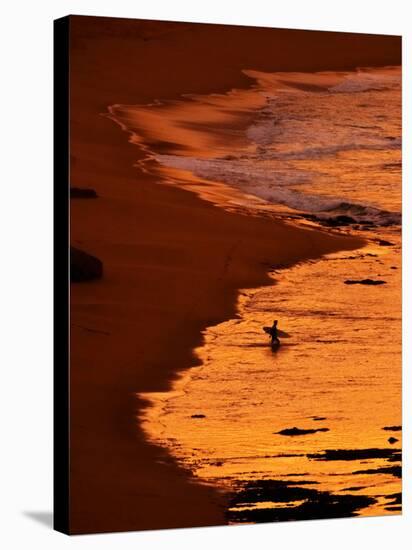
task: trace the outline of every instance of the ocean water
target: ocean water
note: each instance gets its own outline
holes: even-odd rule
[[[202,364],[184,372],[168,392],[141,395],[150,403],[140,418],[149,439],[168,448],[171,454],[202,483],[212,483],[228,494],[227,521],[233,523],[399,513],[401,504],[401,72],[398,66],[343,72],[301,73],[262,73],[251,70],[244,71],[251,79],[251,88],[201,96],[184,96],[181,100],[134,106],[111,106],[111,117],[130,133],[130,139],[149,153],[140,168],[156,172],[165,184],[187,187],[223,208],[240,210],[258,216],[270,211],[292,223],[321,225],[335,232],[363,235],[367,244],[357,251],[340,253],[272,272],[273,285],[239,292],[237,318],[206,329],[202,346],[196,350]],[[273,319],[279,319],[281,347],[273,354],[261,326],[272,324]],[[367,279],[382,283],[373,285],[344,283]]]

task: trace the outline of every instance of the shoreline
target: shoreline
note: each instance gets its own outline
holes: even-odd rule
[[[265,452],[250,450],[250,465],[248,461],[248,452],[239,441],[247,439],[250,429],[250,415],[252,410],[247,401],[247,393],[240,393],[239,399],[246,400],[241,409],[235,403],[242,376],[235,367],[237,358],[240,372],[245,376],[245,365],[250,364],[249,377],[256,370],[256,396],[250,398],[263,404],[265,392],[260,392],[262,380],[260,374],[265,369],[268,374],[273,366],[277,378],[294,370],[286,367],[282,352],[291,354],[291,346],[296,346],[297,341],[284,340],[285,346],[274,358],[256,327],[256,323],[262,327],[262,309],[258,306],[253,313],[253,306],[249,310],[248,303],[255,303],[256,297],[274,295],[296,306],[296,297],[289,293],[284,293],[285,278],[289,280],[289,288],[294,274],[302,272],[309,276],[319,277],[319,264],[326,262],[340,264],[349,263],[353,266],[353,253],[339,253],[283,267],[271,274],[272,284],[252,289],[241,290],[236,317],[206,329],[202,344],[195,350],[200,364],[179,373],[179,377],[166,392],[156,392],[142,395],[149,400],[149,406],[142,411],[141,422],[149,441],[167,448],[172,456],[201,483],[210,483],[222,491],[227,503],[226,512],[230,516],[229,508],[236,499],[236,494],[248,479],[251,485],[256,482],[256,490],[265,485],[263,479],[282,479],[279,484],[298,485],[299,475],[311,476],[311,473],[297,474],[290,473],[298,471],[311,472],[310,468],[296,468],[296,457],[294,465],[289,465],[289,474],[285,475],[284,456],[299,457],[294,446],[298,438],[292,437],[288,448],[289,441],[281,441],[282,445],[277,451],[281,459],[272,472],[269,464],[266,471],[264,466]],[[270,421],[280,429],[286,426],[304,426],[314,431],[335,433],[336,423],[332,419],[334,413],[323,408],[317,409],[316,404],[310,412],[303,406],[304,413],[282,423],[281,416]],[[361,480],[356,479],[356,468],[361,469],[361,464],[352,467],[353,473],[352,477],[346,472],[347,479],[339,478],[338,469],[332,461],[332,479],[339,479],[337,485],[344,480],[349,488],[355,486],[354,491],[365,489]],[[375,502],[376,510],[372,505],[374,498],[367,499],[364,494],[360,499],[356,492],[353,502],[362,509],[362,497],[366,508],[361,515],[372,515],[382,511],[382,503]],[[331,444],[330,434],[325,449],[336,449],[336,453],[353,452],[354,461],[358,452],[361,457],[369,443],[358,442],[359,448],[355,445],[348,447],[354,451],[340,450],[339,444]],[[388,484],[387,493],[394,494],[398,490],[396,482],[398,475],[397,465],[393,470],[394,480],[383,479],[383,485]],[[319,488],[326,476],[325,471],[319,478],[316,467],[310,478],[310,483],[318,484],[317,489],[327,495],[327,488]],[[389,452],[386,438],[378,438],[374,435],[368,446],[383,448],[382,453]],[[368,255],[368,246],[354,251],[359,263],[363,263]],[[322,439],[307,442],[311,452],[322,453],[316,446]],[[335,517],[331,500],[331,508],[323,510],[318,517]],[[262,425],[257,428],[258,438],[257,448],[261,450],[265,448],[262,443]],[[336,488],[329,493],[331,499],[335,497],[339,500],[342,487]],[[280,319],[288,326],[290,320],[281,307]],[[265,441],[274,458],[276,454],[269,434],[269,439]],[[307,351],[306,341],[299,339],[299,348],[303,348],[302,355]],[[241,456],[244,463],[245,473],[236,466]],[[360,515],[355,509],[341,512],[349,515]],[[291,508],[289,519],[304,519],[297,514],[295,518]],[[329,428],[314,429],[325,425],[316,421],[324,420]],[[276,385],[280,395],[284,384],[281,382]],[[251,361],[251,348],[255,350],[253,368]],[[220,396],[216,391],[220,386],[226,397]],[[272,359],[272,365],[267,365],[267,359],[271,355]],[[234,450],[223,436],[225,432]],[[263,418],[267,417],[267,409],[263,409]],[[326,415],[310,417],[308,413]],[[225,404],[231,403],[230,411],[225,408]],[[282,432],[273,432],[269,426],[268,433],[277,434]],[[267,518],[261,521],[272,521],[268,512]],[[327,334],[334,334],[333,330],[326,330]],[[373,466],[370,465],[369,475],[373,472]],[[243,346],[246,353],[239,354]],[[246,511],[243,521],[248,521]],[[246,507],[247,495],[245,495],[244,507]],[[289,378],[293,381],[294,375],[289,374]],[[379,494],[385,490],[381,485]],[[270,383],[270,374],[265,382]],[[260,415],[258,406],[255,415]],[[398,418],[391,423],[398,424]],[[285,334],[287,338],[291,338],[291,334]],[[286,364],[292,366],[290,359]],[[253,435],[248,440],[253,442]],[[321,408],[326,404],[322,401]],[[237,371],[232,376],[232,370]],[[270,396],[276,398],[276,393]],[[346,449],[344,443],[341,448]]]
[[[93,31],[93,18],[75,17],[78,36],[74,43],[73,63],[79,76],[72,82],[72,128],[71,185],[95,187],[99,197],[92,201],[71,201],[71,242],[102,259],[106,275],[100,282],[72,285],[71,439],[71,489],[70,532],[77,533],[215,525],[224,524],[222,499],[214,489],[195,483],[163,449],[148,443],[134,418],[137,414],[135,394],[168,389],[178,373],[197,363],[193,351],[202,342],[201,329],[235,316],[238,290],[271,284],[268,263],[293,264],[332,252],[359,248],[364,242],[360,239],[286,225],[282,222],[225,211],[197,197],[193,192],[163,185],[134,167],[141,153],[110,120],[99,115],[107,105],[152,97],[149,88],[139,93],[139,79],[128,89],[127,71],[123,65],[123,80],[117,80],[119,69],[111,65],[113,80],[108,83],[106,54],[112,48],[114,60],[134,41],[114,36],[84,52],[81,47],[89,22]],[[96,96],[96,80],[107,88]],[[96,67],[93,76],[86,71],[89,65]]]
[[[221,291],[215,297],[220,303],[217,311],[210,312],[204,303],[197,306],[197,311],[207,318],[203,320],[190,319],[190,313],[185,311],[185,320],[195,322],[196,328],[190,331],[190,335],[180,332],[176,338],[179,343],[176,350],[174,345],[172,355],[175,361],[181,361],[182,365],[178,370],[169,365],[168,342],[161,343],[156,334],[149,338],[164,356],[154,360],[166,364],[161,366],[162,371],[147,381],[141,372],[128,372],[127,377],[133,379],[120,389],[121,395],[113,397],[105,393],[113,391],[113,379],[117,373],[109,373],[103,401],[93,406],[98,406],[92,417],[87,418],[91,423],[90,428],[101,421],[103,411],[108,407],[109,418],[113,412],[128,424],[120,432],[126,429],[128,441],[126,447],[128,468],[132,468],[135,461],[145,474],[149,465],[155,476],[164,476],[160,483],[169,485],[168,490],[158,499],[167,504],[170,491],[175,499],[182,483],[188,499],[175,517],[171,517],[169,527],[193,526],[225,524],[223,513],[225,501],[220,492],[200,484],[171,457],[167,450],[148,441],[141,425],[133,422],[133,415],[137,417],[147,404],[145,400],[136,399],[135,393],[168,390],[179,373],[196,365],[199,361],[192,352],[202,344],[202,330],[210,326],[235,317],[238,292],[242,289],[260,287],[273,284],[273,280],[269,276],[270,264],[281,263],[285,268],[306,260],[319,259],[323,254],[345,250],[353,250],[364,246],[364,241],[355,237],[339,236],[332,236],[329,232],[315,229],[303,229],[271,219],[256,218],[242,214],[232,214],[197,197],[193,192],[166,187],[173,202],[182,200],[182,195],[186,195],[185,202],[199,210],[216,212],[218,218],[236,218],[245,229],[253,234],[253,226],[259,226],[273,230],[273,237],[265,244],[264,251],[247,260],[247,265],[242,265],[241,269],[250,273],[241,273],[238,281],[234,280],[228,284],[223,278]],[[110,326],[102,318],[93,329],[97,331],[95,337],[88,331],[87,336],[79,331],[78,326],[88,326],[96,323],[96,317],[82,311],[93,285],[98,293],[97,300],[102,299],[106,283],[104,279],[97,283],[89,283],[83,287],[72,286],[73,300],[72,321],[77,327],[72,328],[76,340],[71,344],[80,349],[92,338],[94,348],[103,337],[98,337],[99,332],[110,333]],[[99,488],[95,486],[91,496],[96,512],[96,525],[89,532],[106,530],[105,526],[114,518],[116,522],[116,530],[132,529],[136,522],[136,516],[124,518],[125,509],[123,507],[121,519],[115,516],[115,510],[110,506],[109,516],[102,515],[102,511],[95,507],[95,494]],[[267,246],[274,247],[278,241],[276,230],[282,234],[282,240],[288,242],[293,237],[299,240],[300,252],[291,256],[283,253],[267,254]],[[97,444],[101,451],[108,445],[115,450],[127,443],[123,440],[124,434],[110,433],[99,434]],[[89,407],[93,392],[82,376],[76,381],[78,373],[72,371],[72,390],[77,396],[87,388],[87,395],[83,397]],[[237,245],[234,241],[227,244],[227,251],[221,250],[214,256],[224,272],[227,259]],[[151,529],[157,526],[158,517],[152,509],[139,523],[139,529]],[[72,514],[78,514],[73,519],[79,526],[79,532],[88,532],[82,524],[84,509],[72,509]],[[83,493],[84,476],[79,475],[79,484],[75,490],[83,502],[88,497]],[[75,455],[79,456],[84,465],[85,460],[84,441],[79,440],[77,452],[73,449]],[[148,483],[138,475],[136,490],[136,498],[141,499],[140,490]],[[110,255],[102,248],[102,252],[96,255],[103,260],[105,266],[110,265]],[[125,356],[122,361],[126,364],[135,356],[135,349],[124,350]],[[116,312],[111,309],[109,304],[105,304],[102,313],[116,319]],[[109,498],[120,488],[111,486],[108,490],[107,499],[104,505],[107,510]],[[201,512],[192,513],[194,502],[198,503],[199,499],[203,500]],[[84,473],[89,478],[91,472],[96,466],[95,457],[91,457],[90,471]],[[72,364],[72,369],[81,369],[84,359]],[[130,506],[129,499],[124,500],[125,495],[123,486],[121,494],[121,502]],[[126,468],[122,457],[118,466],[115,460],[115,468]],[[215,222],[214,215],[208,225],[208,231]],[[157,497],[153,503],[156,509],[160,508]],[[87,251],[94,252],[99,248],[87,247]],[[142,448],[145,448],[143,464],[141,458]],[[150,355],[142,362],[152,362]],[[112,429],[118,430],[121,425],[115,424]],[[84,410],[79,409],[79,417],[84,415]],[[161,526],[167,522],[163,514]],[[186,524],[183,516],[189,511]],[[94,352],[88,359],[93,363]],[[84,209],[89,210],[91,205],[85,204]],[[154,485],[159,490],[159,479]],[[155,189],[159,190],[163,187],[156,184]],[[180,481],[175,488],[173,481]],[[90,511],[86,521],[90,523]],[[76,322],[76,313],[81,323]],[[134,311],[134,315],[138,318],[138,311]],[[103,360],[99,351],[99,362]],[[151,491],[154,483],[149,482]],[[109,273],[107,283],[111,284]],[[118,344],[111,344],[117,350]],[[112,361],[116,362],[116,357],[112,357]],[[84,424],[84,418],[78,423]],[[116,513],[120,503],[116,504]],[[79,204],[79,211],[84,206]],[[211,266],[204,265],[205,270]],[[188,272],[189,279],[193,273]],[[109,351],[104,347],[105,354]],[[127,477],[131,474],[129,469]]]

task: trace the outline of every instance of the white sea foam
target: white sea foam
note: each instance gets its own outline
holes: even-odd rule
[[[376,72],[374,73],[359,71],[346,76],[343,81],[329,88],[329,91],[334,92],[348,93],[357,92],[362,92],[372,90],[381,90],[399,86],[400,82],[400,73],[396,70],[384,72]]]
[[[306,76],[295,72],[287,81],[285,75],[268,75],[251,71],[245,72],[259,81],[256,92],[265,98],[265,103],[244,133],[250,146],[232,152],[228,157],[212,149],[208,158],[180,155],[156,155],[158,162],[164,165],[189,171],[202,178],[226,183],[250,195],[254,195],[271,203],[285,205],[299,212],[315,214],[319,217],[348,216],[357,222],[369,221],[378,225],[397,224],[401,222],[399,177],[401,148],[400,97],[400,72],[397,68],[347,73],[325,73],[308,75],[309,89],[303,86]],[[386,163],[395,168],[389,172],[381,167]],[[301,88],[292,87],[298,81]]]
[[[223,182],[274,204],[281,204],[298,211],[316,214],[319,220],[336,217],[341,215],[350,216],[356,222],[363,222],[368,221],[376,225],[386,225],[399,224],[401,220],[400,213],[388,211],[373,206],[355,202],[349,202],[340,196],[322,196],[295,189],[294,186],[304,186],[310,182],[314,176],[314,173],[290,169],[286,167],[282,170],[274,171],[249,160],[199,159],[199,158],[170,155],[157,155],[156,158],[158,162],[167,166],[188,171],[202,178]]]
[[[250,70],[243,71],[256,82],[248,91],[233,90],[226,94],[192,95],[175,102],[156,102],[150,105],[112,107],[111,116],[132,134],[132,141],[137,143],[162,166],[188,171],[203,179],[224,183],[242,192],[246,204],[252,195],[268,203],[283,205],[304,215],[313,214],[316,218],[346,216],[357,222],[369,222],[379,225],[399,224],[401,220],[401,114],[400,110],[401,78],[400,67],[367,69],[348,72],[294,73],[266,73]],[[239,124],[243,111],[247,114],[248,128]],[[140,162],[152,169],[145,159]]]

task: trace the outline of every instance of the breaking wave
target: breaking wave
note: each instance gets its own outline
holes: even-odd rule
[[[401,213],[387,210],[371,205],[348,201],[337,196],[326,196],[311,194],[306,191],[302,191],[288,186],[305,186],[313,179],[314,173],[284,168],[274,171],[268,171],[265,165],[261,166],[256,162],[246,159],[227,160],[223,159],[205,159],[168,155],[157,155],[156,159],[160,163],[173,168],[189,171],[199,177],[232,185],[248,194],[252,194],[273,204],[280,204],[297,211],[317,215],[313,218],[321,222],[328,220],[345,221],[345,224],[368,224],[378,226],[397,225],[401,223]],[[341,216],[346,216],[345,220]]]

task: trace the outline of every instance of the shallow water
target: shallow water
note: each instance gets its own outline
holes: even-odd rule
[[[269,479],[316,482],[316,490],[341,494],[372,495],[377,501],[362,510],[363,514],[389,513],[385,496],[400,492],[400,481],[391,470],[398,462],[391,462],[395,455],[379,458],[362,457],[354,460],[332,461],[319,460],[306,456],[336,449],[400,449],[400,440],[391,446],[387,439],[392,436],[400,439],[399,432],[389,432],[382,428],[401,425],[400,395],[401,389],[399,343],[400,301],[398,289],[400,273],[398,251],[375,256],[366,256],[380,251],[363,251],[359,256],[347,253],[328,257],[316,262],[302,264],[278,273],[274,286],[243,292],[239,300],[239,318],[208,329],[205,333],[205,344],[196,351],[202,362],[202,366],[191,369],[174,385],[172,393],[150,395],[154,407],[146,412],[145,428],[154,439],[168,445],[174,454],[200,478],[238,487],[245,481],[257,481]],[[280,318],[280,328],[285,331],[279,351],[272,354],[261,328],[273,318]],[[361,279],[378,275],[387,285],[373,287],[344,285],[343,281],[348,278]],[[297,436],[287,436],[276,433],[293,426],[302,429],[326,428],[330,431]],[[385,472],[353,473],[387,467]]]
[[[149,439],[163,445],[202,482],[213,483],[229,493],[228,523],[399,513],[400,508],[401,390],[401,168],[400,71],[396,67],[344,73],[270,74],[246,71],[257,82],[253,88],[224,95],[192,96],[179,102],[146,106],[113,106],[111,115],[132,133],[132,140],[152,153],[144,169],[156,171],[172,185],[187,185],[207,199],[227,208],[240,207],[259,213],[270,210],[286,217],[335,226],[333,230],[366,236],[369,244],[355,252],[337,254],[272,272],[274,285],[240,292],[237,318],[206,329],[202,346],[196,350],[202,364],[185,372],[168,392],[142,395],[151,402],[141,419]],[[272,324],[273,319],[279,319],[281,348],[273,354],[261,326]],[[384,280],[381,285],[344,284],[348,280]],[[289,436],[278,432],[293,428],[311,431]]]

